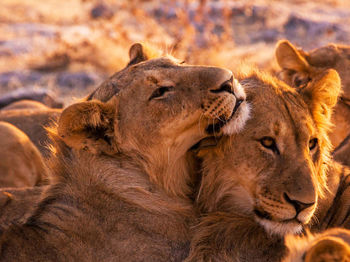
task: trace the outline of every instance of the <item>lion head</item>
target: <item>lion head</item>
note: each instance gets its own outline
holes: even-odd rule
[[[251,118],[247,121],[243,131],[239,134],[225,137],[220,141],[218,147],[211,150],[203,150],[200,154],[203,159],[203,176],[198,195],[199,206],[204,213],[219,212],[223,214],[239,214],[252,219],[269,233],[276,235],[283,236],[287,233],[297,233],[312,220],[319,199],[327,189],[326,176],[325,172],[328,161],[330,143],[327,134],[330,124],[330,112],[335,105],[340,91],[340,80],[336,71],[331,69],[325,73],[311,80],[304,89],[297,90],[270,76],[254,71],[241,77],[241,85],[245,88],[247,95],[247,100],[252,106]]]
[[[245,101],[245,94],[238,82],[234,81],[232,73],[228,70],[215,67],[187,65],[169,56],[150,59],[141,44],[135,44],[129,49],[130,61],[127,67],[113,76],[88,97],[86,101],[72,105],[64,110],[58,123],[58,134],[68,146],[80,150],[88,151],[96,155],[104,154],[113,156],[120,153],[133,159],[150,177],[151,181],[162,187],[170,194],[180,195],[185,194],[188,187],[187,164],[185,157],[186,152],[203,138],[224,133],[231,133],[241,128],[248,115],[248,107]]]
[[[336,127],[330,135],[333,145],[336,146],[340,144],[349,133],[350,127],[350,123],[349,119],[350,115],[350,63],[350,47],[332,44],[314,50],[310,52],[306,52],[293,46],[289,41],[283,40],[278,43],[276,49],[276,59],[282,70],[279,75],[282,80],[283,80],[291,86],[297,88],[302,88],[307,85],[310,81],[331,68],[336,70],[339,74],[342,82],[343,92],[334,113],[332,121]]]

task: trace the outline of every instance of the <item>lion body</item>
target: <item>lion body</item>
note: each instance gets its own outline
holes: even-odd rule
[[[342,87],[343,91],[337,105],[334,110],[332,121],[335,127],[329,135],[334,146],[337,147],[350,133],[350,62],[349,58],[350,54],[350,46],[330,44],[326,46],[307,52],[300,49],[296,49],[292,44],[285,40],[278,43],[276,50],[276,57],[279,64],[282,69],[280,76],[285,82],[294,87],[301,88],[310,81],[330,68],[334,69],[338,72],[342,82]],[[348,151],[348,156],[350,152]]]
[[[329,157],[331,146],[327,133],[330,126],[330,111],[335,106],[340,88],[339,76],[333,69],[324,75],[313,81],[300,93],[276,79],[254,71],[247,75],[242,75],[240,82],[247,92],[247,100],[252,108],[251,118],[247,122],[243,131],[239,134],[224,138],[220,141],[218,147],[210,150],[202,150],[199,154],[203,159],[203,175],[196,200],[201,216],[199,223],[194,228],[190,255],[187,261],[280,261],[287,253],[283,238],[288,233],[293,234],[301,232],[303,227],[311,223],[320,201],[327,191],[327,166],[331,163]],[[334,179],[334,189],[338,187]]]
[[[33,186],[39,184],[48,174],[43,160],[40,153],[30,140],[26,134],[11,124],[4,122],[0,122],[0,149],[1,147],[0,156],[0,187],[18,187]]]
[[[26,134],[29,138],[39,150],[44,157],[47,157],[49,154],[49,150],[47,146],[49,142],[48,136],[45,127],[50,125],[53,121],[57,120],[62,111],[61,109],[54,109],[46,108],[48,109],[28,108],[15,108],[17,109],[1,110],[0,113],[0,121],[7,122],[15,126]],[[19,104],[24,106],[23,102],[18,102]],[[25,105],[28,106],[27,102]]]
[[[201,140],[214,132],[218,134],[240,129],[235,124],[242,125],[247,117],[247,110],[243,91],[237,86],[232,86],[232,72],[219,68],[181,65],[169,57],[147,60],[139,44],[130,48],[130,62],[127,68],[118,73],[92,93],[86,101],[72,105],[63,111],[57,125],[50,132],[53,142],[53,152],[48,165],[53,174],[51,183],[45,191],[32,214],[23,224],[11,225],[2,233],[0,240],[0,261],[97,261],[181,261],[189,254],[189,229],[195,215],[190,194],[191,175],[187,151]],[[234,106],[239,98],[242,104],[239,108]]]

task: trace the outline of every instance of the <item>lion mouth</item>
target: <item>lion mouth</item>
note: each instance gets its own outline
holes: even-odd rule
[[[206,129],[206,132],[211,135],[216,134],[214,133],[219,133],[224,126],[232,120],[232,119],[238,110],[240,106],[245,100],[243,99],[237,99],[235,106],[229,118],[223,119],[221,117],[217,118],[217,122],[213,124],[208,125]]]
[[[303,230],[304,226],[304,224],[295,217],[290,219],[279,221],[274,220],[270,214],[268,212],[256,209],[254,209],[254,213],[256,216],[257,222],[263,226],[268,232],[275,234],[282,235],[282,236],[288,233],[292,233],[294,234],[299,233]]]
[[[257,210],[259,209],[254,209],[254,214],[261,219],[269,220],[274,221],[269,213],[265,211]],[[276,221],[274,222],[283,223],[288,223],[293,222],[301,224],[304,224],[295,217],[294,218],[282,220],[280,221]]]

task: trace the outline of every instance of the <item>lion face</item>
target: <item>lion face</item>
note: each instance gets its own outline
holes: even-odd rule
[[[247,101],[252,105],[252,114],[241,133],[224,138],[215,149],[201,152],[204,162],[204,173],[198,197],[199,204],[204,212],[216,212],[235,213],[252,218],[269,233],[281,235],[300,232],[304,226],[310,222],[317,207],[318,200],[326,186],[324,168],[324,164],[327,160],[329,142],[326,133],[329,122],[327,110],[335,105],[340,86],[339,77],[334,70],[311,84],[301,93],[270,77],[254,73],[240,81],[247,93]]]
[[[297,88],[303,88],[311,81],[331,68],[336,70],[339,74],[342,81],[343,92],[340,101],[335,109],[335,113],[333,117],[332,121],[337,127],[330,135],[333,145],[336,146],[340,144],[349,133],[350,125],[349,119],[350,109],[350,57],[350,47],[331,44],[314,50],[310,52],[306,52],[295,47],[289,42],[285,40],[278,43],[276,49],[276,58],[282,70],[279,74],[280,78],[291,86]]]
[[[176,143],[178,147],[184,147],[188,149],[205,136],[218,134],[222,132],[231,133],[237,128],[238,121],[234,121],[246,111],[245,94],[239,84],[234,84],[231,72],[220,68],[184,65],[169,57],[163,57],[134,65],[129,68],[127,82],[132,83],[132,88],[122,88],[116,99],[118,116],[115,122],[115,132],[124,150],[133,150],[136,145],[154,145],[158,151],[159,143],[170,146]]]
[[[150,175],[152,181],[156,181],[169,191],[177,191],[173,188],[187,188],[188,178],[184,178],[187,168],[184,157],[187,151],[203,138],[224,133],[229,134],[241,128],[248,116],[248,107],[245,101],[245,94],[241,86],[233,79],[233,75],[229,70],[213,67],[186,65],[169,56],[150,59],[144,54],[142,46],[136,44],[129,50],[131,61],[127,67],[113,76],[88,97],[91,101],[79,103],[67,108],[62,114],[58,126],[58,132],[68,146],[98,154],[114,155],[120,153],[130,156]]]

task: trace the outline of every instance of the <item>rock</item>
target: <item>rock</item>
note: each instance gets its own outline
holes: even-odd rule
[[[102,3],[99,4],[97,4],[94,8],[93,7],[90,13],[91,18],[96,19],[104,18],[105,19],[109,19],[113,17],[114,16],[114,12],[112,11],[110,7]]]
[[[64,72],[57,74],[56,80],[56,84],[61,87],[76,88],[80,88],[84,89],[87,87],[96,85],[100,80],[98,76],[92,73],[82,72]]]

